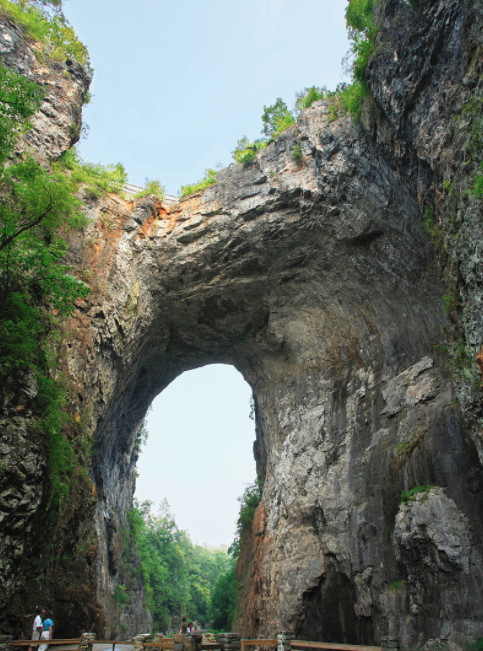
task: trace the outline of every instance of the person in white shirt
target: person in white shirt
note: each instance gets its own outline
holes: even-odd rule
[[[33,627],[32,635],[31,640],[40,640],[40,636],[43,629],[43,623],[42,619],[45,615],[45,609],[42,608],[38,610],[38,613],[34,620]],[[35,645],[35,649],[31,646],[29,647],[29,651],[37,651],[37,645]]]

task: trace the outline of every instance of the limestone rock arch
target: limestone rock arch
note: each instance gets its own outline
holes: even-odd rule
[[[100,600],[108,604],[115,577],[109,563],[110,521],[114,516],[122,523],[134,489],[135,434],[151,400],[182,372],[213,362],[233,363],[253,388],[257,409],[256,461],[265,488],[250,540],[245,540],[239,564],[242,612],[234,625],[248,635],[265,635],[290,626],[308,638],[373,643],[391,628],[412,644],[422,632],[434,638],[455,615],[454,583],[471,596],[457,619],[460,632],[469,632],[480,612],[475,581],[481,574],[480,553],[476,535],[471,573],[457,563],[441,574],[439,584],[411,585],[411,570],[402,566],[393,541],[402,490],[408,483],[444,486],[441,499],[454,499],[455,508],[476,523],[480,500],[466,485],[467,472],[480,473],[476,453],[463,435],[444,361],[434,352],[444,317],[439,300],[443,291],[430,242],[422,229],[420,207],[410,187],[392,170],[365,133],[348,118],[331,123],[327,104],[319,101],[262,153],[254,165],[227,168],[213,187],[167,209],[148,198],[129,205],[113,196],[87,209],[93,221],[83,240],[91,245],[73,247],[73,262],[94,272],[94,290],[72,323],[70,366],[91,406],[96,449],[93,468],[97,499],[97,526],[100,539],[98,566]],[[305,160],[299,167],[292,162],[290,152],[300,142]],[[395,596],[389,586],[404,575],[405,594]],[[417,617],[417,604],[426,608],[425,621]]]

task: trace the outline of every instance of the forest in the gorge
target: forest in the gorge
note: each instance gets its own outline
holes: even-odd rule
[[[204,628],[227,629],[231,624],[236,597],[235,558],[227,550],[200,546],[192,543],[187,532],[179,529],[166,501],[162,503],[155,514],[151,502],[135,503],[128,515],[128,525],[124,559],[130,580],[136,581],[136,572],[140,573],[144,584],[146,603],[153,617],[153,626],[156,631],[169,631],[178,627],[182,614]],[[116,601],[121,607],[128,598],[129,585],[121,584],[116,590]],[[137,569],[132,570],[133,555],[136,551],[140,562]]]
[[[236,564],[239,555],[241,538],[250,526],[261,497],[262,482],[258,480],[252,484],[247,485],[243,493],[238,499],[240,506],[234,541],[228,550],[193,544],[187,532],[178,528],[175,517],[165,499],[156,512],[151,501],[136,502],[128,514],[128,527],[126,531],[125,550],[123,561],[130,580],[134,583],[140,572],[145,591],[146,605],[153,617],[153,629],[157,631],[177,630],[182,615],[196,622],[198,626],[215,630],[230,630],[236,611]],[[127,599],[130,585],[121,584],[116,591],[115,598],[120,607]],[[135,571],[134,554],[139,558],[139,566]]]

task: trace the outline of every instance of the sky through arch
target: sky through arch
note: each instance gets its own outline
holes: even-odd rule
[[[158,503],[167,499],[179,527],[188,531],[193,541],[198,544],[230,545],[234,537],[238,508],[237,498],[243,491],[245,484],[254,481],[256,474],[253,452],[253,444],[255,437],[254,422],[249,419],[251,389],[237,370],[230,365],[214,364],[184,373],[168,386],[155,400],[147,416],[149,437],[139,459],[136,498],[141,501],[148,500]]]

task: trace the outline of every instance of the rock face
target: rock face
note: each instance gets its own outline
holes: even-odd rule
[[[71,60],[62,61],[50,59],[43,50],[42,45],[27,38],[22,27],[14,23],[7,15],[0,13],[0,58],[2,65],[10,67],[45,89],[45,95],[39,111],[33,120],[33,128],[26,134],[25,143],[21,143],[21,148],[29,150],[41,160],[47,162],[57,158],[79,140],[82,123],[82,105],[92,79],[81,65]]]
[[[479,3],[425,1],[415,9],[400,1],[380,0],[377,11],[381,26],[380,41],[369,72],[379,118],[356,126],[349,116],[333,121],[327,103],[316,102],[248,167],[231,167],[220,173],[216,185],[166,210],[151,197],[131,204],[113,196],[85,206],[91,223],[82,238],[72,237],[70,259],[79,271],[90,270],[92,292],[69,322],[65,364],[78,389],[72,408],[83,410],[86,430],[96,438],[93,474],[98,539],[97,590],[106,615],[105,634],[115,634],[117,616],[112,594],[121,581],[121,535],[134,490],[137,432],[151,400],[182,372],[209,363],[232,363],[253,387],[256,405],[257,439],[255,447],[258,471],[264,480],[263,497],[250,534],[244,538],[238,570],[242,587],[236,628],[248,636],[262,636],[293,627],[301,638],[371,644],[387,633],[399,636],[403,647],[423,644],[430,638],[483,633],[482,560],[480,394],[468,374],[453,376],[441,345],[445,330],[459,323],[474,354],[481,348],[480,205],[464,192],[459,198],[460,236],[436,251],[422,225],[424,207],[430,205],[444,227],[454,206],[441,188],[469,131],[456,129],[455,113],[464,106],[465,78],[476,93],[481,72]],[[448,290],[441,281],[441,260],[446,266],[446,279],[459,295],[460,312],[445,317],[441,300]],[[401,505],[401,490],[426,485],[435,487],[407,505]],[[457,166],[459,187],[469,186],[475,166]],[[299,167],[291,161],[292,149],[300,143],[305,158]]]

